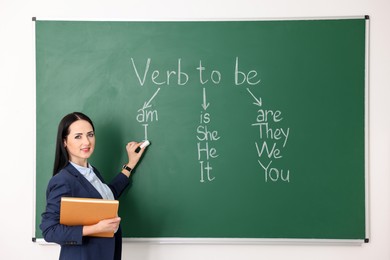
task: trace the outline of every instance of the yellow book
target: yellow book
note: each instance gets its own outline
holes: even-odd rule
[[[97,224],[101,220],[114,218],[118,216],[119,200],[110,200],[87,198],[63,197],[61,198],[60,219],[60,224],[71,226],[82,225],[92,225]],[[115,232],[105,232],[91,235],[97,237],[113,237]]]

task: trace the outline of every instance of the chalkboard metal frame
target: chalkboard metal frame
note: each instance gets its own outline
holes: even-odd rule
[[[319,244],[317,243],[326,244],[348,244],[352,245],[356,244],[367,243],[369,240],[370,229],[369,206],[369,150],[369,16],[364,16],[366,21],[365,64],[365,100],[364,109],[365,113],[364,117],[365,123],[365,198],[365,219],[366,239],[300,239],[288,238],[284,239],[260,238],[183,238],[169,238],[165,237],[157,238],[124,238],[124,242],[141,243],[177,244]],[[35,234],[37,230],[36,221],[37,212],[36,211],[36,167],[34,167],[33,190],[33,204],[34,208],[33,217],[32,241],[41,244],[50,244],[52,243],[47,243],[41,238],[36,238]],[[350,19],[355,18],[359,19],[363,17],[322,17],[320,18],[285,18],[281,19],[277,18],[253,20],[251,19],[238,19],[237,21],[248,20],[246,21],[287,20],[316,20],[339,19]],[[36,144],[35,142],[34,153],[34,162],[36,162]],[[35,59],[35,50],[34,53],[34,71],[36,74]],[[33,23],[34,38],[35,36],[35,23]],[[34,51],[36,47],[34,39],[33,43]],[[33,22],[37,21],[37,19],[33,17]],[[34,131],[36,131],[36,125],[34,125]],[[35,90],[36,88],[36,83],[34,80]],[[236,21],[229,19],[228,21]],[[41,20],[48,20],[46,19],[38,19]]]
[[[370,165],[370,143],[369,138],[370,134],[369,107],[370,94],[369,90],[370,78],[369,70],[369,66],[370,54],[369,56],[370,48],[370,20],[368,15],[365,15],[364,17],[366,21],[365,50],[365,109],[365,167],[365,196],[366,230],[366,238],[363,242],[368,243],[370,238],[370,210],[369,204],[370,198],[369,193],[370,195],[370,188],[369,183],[370,177],[369,173]]]

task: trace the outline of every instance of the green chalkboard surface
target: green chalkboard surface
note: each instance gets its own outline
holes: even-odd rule
[[[125,145],[128,141],[149,139],[151,143],[133,177],[133,186],[121,197],[119,209],[125,238],[229,238],[366,240],[366,114],[366,19],[349,19],[246,21],[177,21],[173,22],[77,21],[35,21],[36,51],[36,238],[43,238],[38,226],[45,206],[45,189],[51,176],[57,124],[65,114],[75,111],[84,112],[93,119],[96,129],[96,150],[90,162],[100,170],[108,182],[119,171],[126,158]]]

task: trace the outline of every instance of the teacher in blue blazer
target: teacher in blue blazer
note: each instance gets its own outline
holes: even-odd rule
[[[144,152],[145,148],[140,147],[141,143],[135,142],[129,142],[126,147],[129,162],[123,166],[121,172],[117,174],[109,184],[106,183],[97,169],[87,162],[95,149],[95,131],[94,126],[90,118],[81,112],[75,112],[65,116],[61,121],[58,127],[56,150],[53,175],[48,185],[46,195],[46,209],[42,216],[42,221],[40,225],[44,239],[48,242],[54,242],[62,246],[59,259],[70,260],[116,260],[121,259],[122,239],[119,217],[103,220],[93,225],[87,226],[67,226],[59,223],[60,215],[60,205],[61,197],[76,197],[110,199],[118,199],[125,188],[129,185],[131,172],[136,166]],[[115,231],[115,235],[111,238],[93,237],[92,234]]]

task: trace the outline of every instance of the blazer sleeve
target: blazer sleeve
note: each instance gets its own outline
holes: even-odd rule
[[[121,196],[122,192],[126,189],[127,186],[131,185],[131,177],[129,178],[122,173],[119,173],[108,185],[111,190],[113,193],[115,199],[117,199]]]
[[[60,224],[60,209],[61,197],[66,196],[72,196],[70,186],[71,184],[59,173],[51,179],[48,186],[46,194],[46,198],[47,202],[45,211],[42,215],[42,220],[40,226],[44,239],[48,242],[54,242],[61,245],[73,245],[82,244],[82,232],[83,226],[68,226]]]
[[[113,194],[115,199],[119,199],[119,198],[123,192],[130,184],[131,187],[132,180],[130,176],[130,178],[126,176],[122,173],[120,172],[114,177],[110,183],[106,183],[110,189],[111,190]],[[98,178],[104,183],[105,183],[105,182],[102,176],[98,170],[94,167],[94,171]]]

